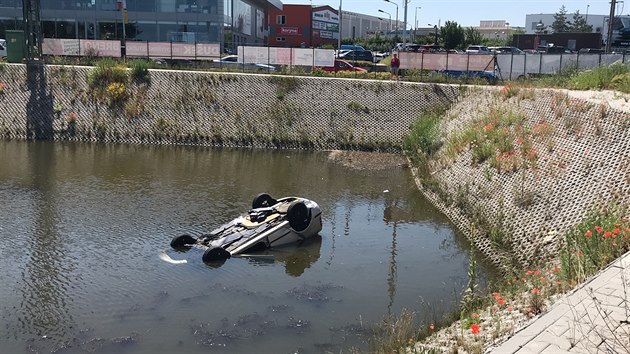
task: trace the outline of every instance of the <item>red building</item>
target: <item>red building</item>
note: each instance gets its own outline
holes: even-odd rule
[[[267,22],[269,25],[268,45],[272,46],[293,47],[318,47],[324,44],[331,44],[336,46],[339,36],[339,21],[338,12],[330,6],[323,6],[313,7],[309,5],[290,5],[284,4],[282,11],[275,8],[270,9],[267,14]]]

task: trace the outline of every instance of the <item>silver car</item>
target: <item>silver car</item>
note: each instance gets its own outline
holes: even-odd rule
[[[276,68],[272,65],[256,63],[248,63],[238,62],[238,55],[228,55],[220,59],[212,60],[213,65],[217,67],[223,67],[236,69],[240,70],[259,71],[264,71],[271,72],[276,71]]]

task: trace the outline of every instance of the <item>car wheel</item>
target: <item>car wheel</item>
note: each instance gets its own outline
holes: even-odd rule
[[[270,207],[277,203],[278,202],[269,195],[269,194],[265,193],[261,193],[254,198],[252,204],[252,209],[255,209],[265,207]]]
[[[172,248],[181,248],[187,245],[191,245],[196,243],[197,240],[193,237],[187,234],[182,234],[184,235],[180,235],[173,238],[170,244]]]
[[[310,224],[311,219],[310,214],[308,207],[303,202],[299,201],[291,204],[287,211],[287,218],[289,222],[290,227],[296,232],[301,232],[307,229]]]
[[[221,247],[215,247],[213,248],[208,248],[204,253],[202,258],[203,262],[211,262],[222,261],[231,258],[231,253]]]

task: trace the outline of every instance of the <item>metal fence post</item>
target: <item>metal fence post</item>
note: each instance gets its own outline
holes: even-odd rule
[[[513,65],[514,53],[511,53],[510,70],[509,80],[512,80]]]

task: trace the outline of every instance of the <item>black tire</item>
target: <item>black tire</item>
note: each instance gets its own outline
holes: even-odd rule
[[[301,232],[307,229],[311,221],[311,217],[310,212],[308,208],[304,202],[298,201],[292,203],[289,207],[287,211],[287,218],[289,222],[290,227],[296,232]]]
[[[191,245],[196,243],[197,240],[193,237],[187,234],[183,234],[175,237],[172,239],[170,244],[172,248],[181,248],[187,245]]]
[[[226,250],[221,247],[216,247],[212,248],[208,248],[204,253],[202,259],[205,262],[212,262],[223,261],[227,259],[231,258],[231,254]]]
[[[265,193],[261,193],[254,198],[252,204],[252,209],[255,209],[265,207],[270,207],[277,203],[278,202],[269,195],[269,194]]]

